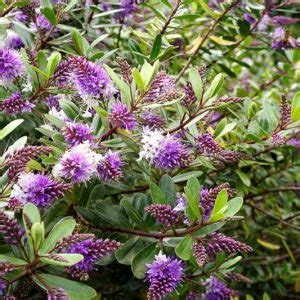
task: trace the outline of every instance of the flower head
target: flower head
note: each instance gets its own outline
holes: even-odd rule
[[[164,127],[165,123],[161,116],[153,113],[150,111],[145,111],[141,116],[140,123],[143,125],[148,127],[152,129],[161,129]]]
[[[272,48],[276,50],[290,49],[299,47],[299,41],[293,38],[285,29],[281,27],[277,27],[274,32],[272,36],[272,40],[271,47]]]
[[[21,48],[24,47],[24,44],[20,37],[13,31],[11,30],[7,30],[7,35],[4,41],[4,47],[7,48],[16,49],[16,50]]]
[[[61,197],[68,188],[68,186],[64,184],[58,182],[51,179],[46,175],[30,173],[24,173],[19,176],[18,183],[14,185],[9,199],[16,199],[24,205],[28,202],[34,203],[37,207],[46,207],[50,205],[53,199]]]
[[[118,128],[123,129],[130,131],[134,130],[138,124],[134,115],[134,114],[129,111],[126,105],[120,102],[117,102],[113,104],[112,110],[109,115],[109,120],[112,125]]]
[[[82,280],[88,278],[88,272],[94,270],[96,266],[96,261],[106,256],[115,251],[119,248],[121,244],[114,240],[104,239],[106,240],[99,239],[95,241],[92,238],[73,244],[62,251],[65,253],[74,253],[81,254],[85,257],[80,262],[69,268],[69,272],[71,273],[72,277],[78,278]]]
[[[147,264],[147,281],[149,281],[150,285],[148,292],[148,297],[151,299],[161,299],[170,293],[174,291],[177,286],[182,282],[183,278],[183,263],[179,260],[166,256],[161,253],[156,255],[154,260],[151,264]]]
[[[17,113],[22,114],[27,111],[30,112],[35,105],[31,103],[26,99],[22,98],[21,93],[19,92],[14,92],[11,97],[8,98],[3,100],[0,104],[0,111],[3,111],[9,114],[13,114]]]
[[[145,210],[147,212],[153,217],[160,223],[164,224],[168,226],[172,223],[174,223],[178,221],[179,212],[175,210],[173,210],[171,206],[168,204],[151,204],[146,207]]]
[[[41,14],[36,17],[36,23],[32,24],[32,26],[35,31],[39,31],[45,34],[50,32],[51,30],[51,36],[54,36],[57,30],[55,29],[53,30],[52,28],[53,26],[49,21],[44,15]]]
[[[79,144],[83,143],[87,141],[91,144],[93,144],[94,137],[92,134],[92,129],[88,124],[76,123],[68,122],[64,128],[63,129],[63,134],[65,141],[71,145],[71,146],[75,146]]]
[[[100,161],[97,167],[97,171],[100,178],[105,181],[115,180],[122,176],[122,172],[121,168],[123,164],[118,154],[113,152],[109,151]]]
[[[229,299],[232,297],[237,295],[237,292],[228,288],[226,284],[222,281],[213,276],[211,276],[209,280],[209,282],[204,298],[204,300],[222,300]]]
[[[10,81],[17,77],[24,75],[25,71],[25,68],[22,60],[20,55],[16,50],[8,49],[0,49],[0,81]]]
[[[52,94],[51,94],[45,98],[45,103],[46,101],[48,108],[49,106],[49,110],[50,110],[54,107],[58,112],[61,109],[59,103],[59,97]]]
[[[253,24],[257,21],[256,20],[251,14],[247,13],[244,14],[244,18],[249,24]]]
[[[47,300],[68,300],[68,297],[64,289],[60,288],[54,288],[56,289],[52,289],[48,291],[48,296]]]
[[[108,74],[100,64],[90,62],[80,57],[72,58],[71,65],[73,73],[73,78],[77,89],[81,97],[85,98],[89,97],[102,98],[110,98],[116,91]]]
[[[0,210],[0,232],[2,235],[4,239],[8,244],[15,245],[20,244],[22,239],[24,235],[24,231],[18,223],[16,219],[12,218],[9,218],[7,214],[4,212]]]
[[[54,166],[53,171],[54,176],[58,178],[70,179],[72,183],[84,182],[90,180],[93,176],[97,174],[97,166],[102,156],[91,150],[89,143],[88,142],[75,146],[63,154],[62,158],[58,164]]]

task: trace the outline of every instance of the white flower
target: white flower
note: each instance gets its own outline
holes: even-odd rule
[[[32,92],[33,88],[32,84],[29,80],[28,77],[26,83],[23,83],[22,86],[22,91],[25,92]]]
[[[162,132],[156,129],[151,131],[148,127],[145,127],[143,133],[142,139],[141,141],[143,145],[143,150],[139,152],[139,157],[138,161],[144,158],[152,162],[152,161],[157,153],[158,150],[161,142],[165,137],[163,136]]]
[[[67,115],[65,114],[63,110],[57,111],[58,110],[54,107],[53,106],[49,112],[49,115],[51,115],[63,121],[67,121],[69,119]]]

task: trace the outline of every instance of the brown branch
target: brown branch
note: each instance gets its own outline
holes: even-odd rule
[[[195,58],[205,42],[207,40],[209,36],[225,15],[240,2],[240,0],[236,0],[224,10],[224,11],[212,24],[209,28],[206,33],[202,39],[200,43],[192,55],[187,62],[187,63],[184,67],[180,72],[175,81],[175,83],[179,81],[179,80],[183,75]]]
[[[162,35],[164,34],[168,27],[171,22],[171,21],[175,15],[177,11],[180,6],[181,2],[181,0],[177,0],[176,6],[174,8],[171,14],[166,22],[163,27],[160,33]]]

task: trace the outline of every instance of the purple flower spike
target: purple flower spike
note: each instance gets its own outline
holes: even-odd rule
[[[183,263],[179,260],[166,256],[161,253],[155,256],[155,260],[150,264],[147,264],[147,280],[151,283],[148,292],[148,297],[154,300],[161,299],[170,293],[174,291],[177,286],[182,282],[183,278]]]
[[[299,40],[294,39],[286,30],[281,27],[277,27],[279,28],[276,28],[272,36],[272,40],[271,47],[272,48],[276,50],[282,50],[287,49],[298,48],[300,44]]]
[[[71,59],[71,65],[73,72],[73,78],[77,89],[81,97],[85,98],[89,97],[102,98],[111,98],[116,91],[114,88],[111,80],[107,73],[101,65],[88,61],[81,57],[76,57]]]
[[[136,127],[138,123],[133,113],[131,113],[128,109],[126,105],[120,102],[117,102],[113,104],[113,106],[112,110],[109,115],[109,120],[111,124],[115,127],[122,129],[128,130],[129,131],[133,131]]]
[[[147,111],[142,114],[140,122],[141,124],[148,127],[152,129],[161,129],[164,127],[165,123],[161,116],[155,114],[150,111]]]
[[[8,244],[15,245],[20,244],[22,239],[24,235],[24,231],[18,223],[16,219],[10,218],[8,216],[5,212],[1,211],[0,212],[0,232],[3,236],[5,240]]]
[[[5,282],[1,279],[0,280],[0,296],[5,296],[5,291],[6,287],[7,287]]]
[[[167,225],[165,226],[170,226],[170,224],[175,223],[177,222],[179,214],[179,212],[172,209],[172,208],[169,204],[163,205],[165,204],[151,204],[146,207],[145,210],[147,212],[153,217],[160,223]]]
[[[27,112],[31,112],[32,109],[35,105],[31,103],[27,100],[22,98],[21,93],[19,92],[14,92],[11,97],[3,100],[0,104],[0,111],[3,111],[9,114],[13,114],[17,113],[22,114],[27,111]]]
[[[113,152],[109,151],[100,161],[99,165],[97,167],[97,171],[100,178],[105,181],[115,180],[121,177],[122,176],[122,172],[121,168],[123,164],[118,154]]]
[[[94,242],[92,238],[73,244],[62,252],[67,253],[74,253],[81,254],[85,257],[83,260],[71,267],[67,270],[71,273],[72,277],[77,278],[85,281],[88,277],[88,273],[96,268],[96,261],[110,254],[118,249],[122,244],[114,240],[110,240],[106,239],[104,240],[100,239],[95,241]]]
[[[245,13],[244,15],[244,19],[250,24],[254,24],[256,21],[256,20],[251,14]]]
[[[271,22],[276,26],[285,26],[291,24],[293,24],[299,22],[299,19],[283,16],[275,16],[271,18]]]
[[[13,186],[13,190],[10,196],[11,199],[15,199],[24,205],[28,202],[34,203],[37,207],[46,207],[50,205],[53,199],[56,199],[62,197],[64,193],[68,188],[68,185],[66,185],[51,179],[45,175],[29,173],[24,173],[19,176],[18,183]]]
[[[66,292],[65,293],[64,289],[60,288],[54,288],[56,289],[52,289],[48,291],[48,296],[47,300],[68,300],[68,298]]]
[[[65,141],[71,145],[71,146],[75,146],[82,143],[88,141],[92,146],[95,137],[92,134],[92,129],[89,125],[80,123],[74,123],[68,122],[64,128],[63,129],[63,134]]]
[[[17,77],[24,75],[25,71],[25,68],[22,60],[20,55],[17,51],[10,49],[0,49],[0,81],[10,81]]]
[[[204,300],[227,300],[232,299],[230,298],[238,295],[237,291],[232,290],[228,288],[226,284],[215,277],[211,276],[209,280],[209,282],[204,298]]]
[[[24,44],[20,37],[13,31],[9,30],[7,31],[7,35],[4,42],[4,47],[7,48],[15,49],[16,50],[21,48],[24,47]]]
[[[53,31],[52,28],[53,26],[44,15],[38,15],[36,19],[36,24],[33,24],[33,26],[34,30],[39,31],[45,34],[50,32],[52,30],[52,31],[51,36],[54,36],[57,31],[55,28]]]

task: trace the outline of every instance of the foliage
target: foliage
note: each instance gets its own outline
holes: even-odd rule
[[[296,268],[300,255],[297,243],[299,236],[299,132],[300,110],[299,77],[300,59],[296,3],[292,1],[219,0],[81,1],[0,1],[0,169],[0,296],[23,299],[94,299],[99,296],[108,299],[161,299],[165,297],[183,299],[225,299],[239,295],[245,299],[286,297],[299,292],[299,272]]]

